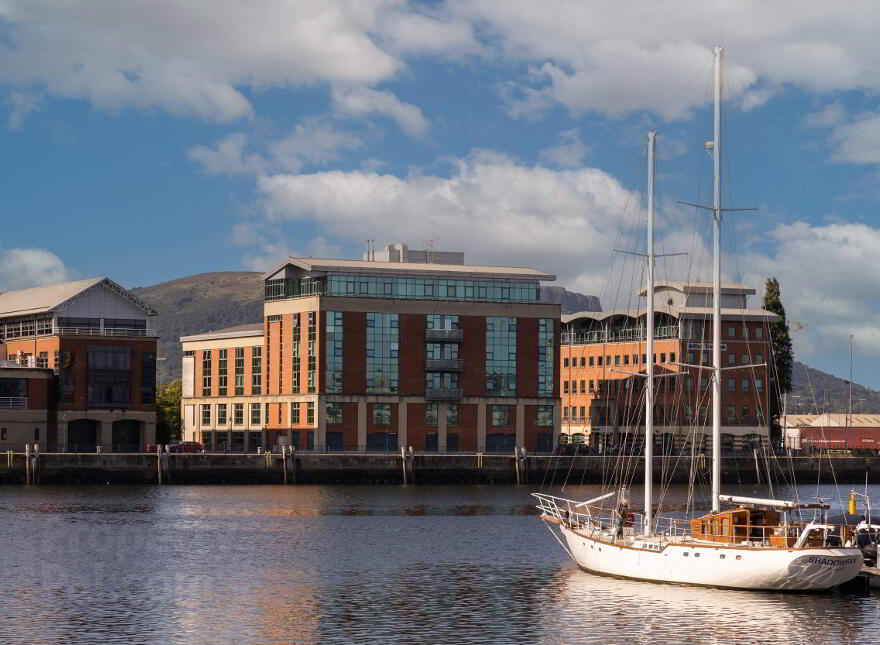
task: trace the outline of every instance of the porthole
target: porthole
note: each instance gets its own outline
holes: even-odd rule
[[[726,555],[724,554],[720,554],[720,559],[725,559],[726,557]]]
[[[742,556],[740,555],[736,555],[736,560],[741,560],[742,558]]]
[[[684,552],[683,555],[683,556],[688,557],[689,555],[689,553],[688,552]]]
[[[700,557],[700,553],[698,552],[697,551],[694,555],[696,556],[694,557]]]

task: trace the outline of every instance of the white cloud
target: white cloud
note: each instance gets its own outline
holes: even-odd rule
[[[67,281],[71,278],[70,271],[59,257],[51,252],[44,249],[34,248],[10,248],[0,250],[0,290],[9,290],[20,289]]]
[[[297,172],[305,166],[315,166],[338,160],[340,151],[358,149],[364,144],[357,135],[340,129],[328,121],[318,118],[310,118],[298,124],[288,136],[271,145],[270,149],[277,166],[288,171]]]
[[[337,245],[330,242],[321,235],[303,242],[302,246],[293,246],[283,242],[272,242],[263,237],[256,247],[260,250],[256,253],[245,255],[241,262],[247,270],[266,272],[276,266],[287,257],[311,257],[330,258],[342,256],[341,248]]]
[[[584,164],[587,153],[587,146],[582,142],[579,129],[575,129],[565,130],[558,135],[558,144],[541,151],[539,156],[542,161],[548,162],[552,165],[562,168],[576,168]]]
[[[10,129],[17,130],[22,128],[28,115],[41,107],[42,101],[41,97],[35,94],[27,92],[11,91],[5,102],[9,107],[9,115],[7,121],[7,125]]]
[[[333,93],[334,108],[341,114],[353,117],[361,117],[373,114],[385,115],[393,120],[408,134],[412,136],[421,136],[427,131],[429,124],[418,107],[401,101],[392,92],[375,90],[363,87],[352,88],[334,88]]]
[[[509,157],[486,151],[476,151],[467,158],[454,160],[452,176],[412,175],[405,178],[365,171],[330,171],[307,174],[282,174],[261,177],[257,184],[270,220],[307,220],[317,224],[325,236],[356,243],[369,237],[387,242],[438,239],[447,248],[466,251],[470,262],[509,263],[511,259],[565,276],[571,284],[583,277],[582,284],[598,288],[607,265],[609,240],[614,241],[625,205],[638,203],[614,178],[598,169],[555,170],[538,166],[526,166]]]
[[[743,108],[752,109],[789,84],[819,92],[846,90],[880,89],[880,73],[874,61],[880,56],[880,39],[876,38],[877,5],[855,1],[828,3],[815,1],[800,4],[795,12],[787,4],[749,0],[733,3],[727,1],[642,3],[631,2],[595,3],[553,0],[537,3],[527,0],[449,0],[453,16],[466,18],[479,26],[483,41],[501,59],[541,65],[542,77],[524,82],[521,92],[527,101],[513,106],[524,111],[543,108],[548,100],[560,103],[574,112],[595,111],[616,115],[636,110],[651,110],[669,119],[685,117],[693,107],[707,103],[707,86],[711,73],[710,47],[719,44],[726,46],[727,72],[725,90],[731,96],[740,96]]]
[[[248,136],[241,132],[230,134],[217,141],[213,146],[199,144],[189,150],[189,157],[199,163],[208,174],[232,174],[255,173],[260,172],[267,168],[269,162],[260,155],[253,153],[245,153],[244,149],[248,142]]]
[[[853,333],[861,353],[880,356],[880,306],[875,298],[880,289],[880,275],[865,268],[875,265],[880,253],[880,229],[863,224],[835,223],[817,226],[801,221],[778,226],[771,234],[777,245],[770,256],[747,256],[741,260],[741,266],[748,267],[744,279],[760,289],[768,276],[779,277],[789,320],[807,324],[806,328],[794,335],[798,355],[826,352],[829,347],[841,346]],[[804,269],[811,262],[818,262],[823,269],[814,271]]]
[[[806,116],[803,121],[804,128],[824,128],[836,126],[844,121],[846,116],[845,109],[840,101],[834,101],[821,109]]]
[[[832,160],[838,162],[865,164],[880,163],[880,113],[875,112],[858,115],[851,121],[837,124],[834,128],[831,135],[831,141],[835,148],[832,154]]]
[[[258,174],[275,170],[298,172],[306,167],[323,165],[338,160],[341,151],[359,149],[363,144],[362,139],[353,133],[340,129],[331,122],[314,116],[296,125],[288,135],[266,146],[267,150],[263,153],[247,150],[256,146],[245,133],[233,133],[222,138],[212,145],[196,145],[189,150],[189,156],[209,174]]]
[[[402,62],[379,47],[373,35],[387,15],[407,9],[395,0],[268,0],[257,3],[232,0],[217,0],[207,3],[183,3],[172,0],[93,1],[9,0],[0,5],[0,15],[7,33],[0,58],[0,79],[14,83],[35,84],[56,95],[84,99],[105,110],[127,107],[158,108],[177,114],[191,114],[220,121],[246,117],[253,111],[243,89],[293,86],[323,82],[371,84],[392,78],[402,67]]]

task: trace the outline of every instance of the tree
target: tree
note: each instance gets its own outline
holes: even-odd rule
[[[181,440],[181,407],[182,385],[179,379],[158,386],[156,399],[157,415],[157,443],[167,443],[172,440]]]
[[[778,281],[774,276],[766,280],[763,302],[763,308],[777,315],[777,321],[769,324],[769,328],[771,339],[772,360],[769,365],[770,381],[769,393],[770,403],[769,415],[771,422],[771,436],[775,434],[777,439],[781,437],[781,431],[779,420],[781,409],[780,401],[781,395],[791,391],[792,384],[793,352],[789,326],[786,316],[785,308],[782,303],[780,286]]]

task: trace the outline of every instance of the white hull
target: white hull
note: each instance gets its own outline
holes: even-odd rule
[[[697,542],[672,543],[665,541],[630,539],[612,544],[562,526],[561,530],[571,553],[580,567],[594,573],[651,581],[754,590],[824,590],[851,580],[861,571],[863,562],[860,549],[850,547],[789,549],[729,546]]]

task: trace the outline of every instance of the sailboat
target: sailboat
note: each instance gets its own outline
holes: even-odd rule
[[[860,573],[864,560],[849,527],[827,523],[828,504],[721,495],[721,305],[720,228],[723,210],[721,206],[721,63],[723,47],[714,48],[714,99],[713,140],[705,145],[713,159],[713,206],[709,209],[713,215],[712,436],[712,509],[707,515],[684,520],[654,518],[653,507],[653,419],[655,378],[653,360],[646,360],[645,383],[644,514],[631,513],[625,487],[583,502],[535,492],[542,520],[548,523],[555,537],[581,568],[595,573],[660,582],[755,590],[824,590],[846,582]],[[646,354],[654,356],[654,161],[655,133],[648,135]],[[795,511],[799,517],[805,511],[814,511],[814,520],[807,522],[794,521]],[[611,509],[603,509],[599,504],[614,499]],[[681,363],[681,367],[699,367]]]

